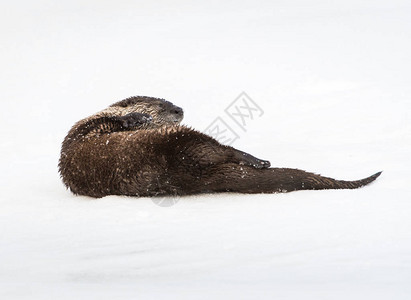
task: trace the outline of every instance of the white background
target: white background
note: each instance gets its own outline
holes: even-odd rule
[[[173,299],[258,299],[409,299],[411,294],[411,95],[411,6],[408,1],[305,1],[301,0],[283,1],[40,1],[2,1],[0,9],[0,90],[1,94],[0,203],[0,298],[6,299],[139,299],[159,297]],[[380,170],[385,171],[375,183],[359,190],[309,191],[269,195],[247,195],[227,194],[186,197],[170,208],[156,206],[149,198],[106,197],[98,200],[74,196],[66,191],[59,178],[57,167],[61,142],[74,122],[128,96],[145,95],[165,98],[186,110],[184,123],[202,131],[218,116],[225,118],[224,110],[244,90],[264,111],[264,115],[248,123],[245,132],[229,123],[241,137],[233,146],[270,161],[273,166],[299,168],[337,178],[351,180],[368,176]]]

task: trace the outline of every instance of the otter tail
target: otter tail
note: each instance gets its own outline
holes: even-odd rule
[[[331,178],[300,170],[294,169],[275,169],[274,167],[273,173],[278,173],[275,175],[276,179],[276,184],[279,191],[308,190],[338,189],[356,189],[367,185],[375,180],[380,176],[382,172],[379,172],[366,178],[358,180],[352,181],[338,180]]]
[[[297,169],[281,168],[256,169],[252,167],[233,165],[235,164],[227,164],[223,170],[220,165],[219,172],[214,174],[211,186],[217,187],[216,191],[228,191],[244,193],[271,193],[288,192],[300,190],[346,189],[355,189],[366,185],[372,182],[381,175],[381,171],[369,177],[360,180],[352,181],[338,180]]]

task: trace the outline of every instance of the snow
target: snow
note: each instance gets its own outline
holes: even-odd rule
[[[408,1],[214,1],[195,3],[188,1],[73,1],[59,2],[43,0],[1,3],[0,87],[2,96],[1,122],[0,257],[0,299],[231,299],[409,299],[411,294],[411,160],[411,60],[411,6]],[[97,200],[71,195],[60,182],[57,167],[61,142],[74,122],[132,94],[163,97],[186,109],[184,123],[202,131],[220,116],[239,136],[232,146],[271,162],[272,166],[300,168],[340,179],[360,179],[383,169],[381,177],[374,184],[358,190],[303,191],[285,194],[263,195],[222,194],[152,200],[112,196]],[[244,90],[265,113],[249,122],[243,132],[223,111]]]

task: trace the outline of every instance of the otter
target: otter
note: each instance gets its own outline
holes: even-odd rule
[[[215,139],[191,128],[180,124],[184,116],[183,109],[163,99],[143,96],[135,96],[120,101],[99,112],[76,123],[71,129],[63,141],[59,163],[59,170],[63,183],[75,194],[98,198],[109,195],[120,195],[146,197],[170,195],[174,196],[204,193],[232,192],[241,193],[276,193],[303,190],[344,189],[355,189],[373,182],[382,172],[360,180],[352,181],[338,180],[297,169],[283,168],[271,168],[269,161],[260,159],[229,146],[221,144]]]

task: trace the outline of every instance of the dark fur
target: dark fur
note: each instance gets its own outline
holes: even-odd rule
[[[185,195],[202,193],[225,192],[254,193],[268,193],[287,192],[299,190],[339,189],[354,189],[365,185],[375,180],[382,173],[377,173],[367,178],[356,181],[341,181],[296,169],[271,168],[268,161],[261,160],[231,147],[222,145],[211,137],[184,126],[176,125],[182,118],[182,110],[165,100],[146,97],[132,97],[114,104],[110,107],[117,107],[121,110],[100,113],[78,122],[71,130],[63,142],[59,167],[64,184],[75,194],[97,197],[112,195],[145,196],[172,195]],[[147,111],[140,107],[152,106],[154,102],[163,104],[170,116],[165,115],[160,117],[161,105],[150,109],[152,120],[146,115]],[[139,104],[140,112],[126,113],[120,109],[133,107]]]

